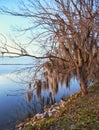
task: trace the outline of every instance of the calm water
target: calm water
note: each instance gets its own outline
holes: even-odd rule
[[[13,72],[16,70],[18,70],[24,68],[29,67],[29,65],[0,65],[0,130],[5,130],[3,129],[8,128],[11,130],[11,128],[14,129],[14,126],[21,121],[22,121],[26,118],[36,114],[37,113],[42,111],[45,104],[51,104],[54,102],[59,102],[60,100],[60,99],[64,98],[69,95],[73,93],[79,89],[79,85],[76,79],[73,78],[70,83],[70,88],[67,88],[65,84],[62,84],[62,86],[59,82],[59,85],[53,89],[51,86],[45,85],[45,84],[31,92],[28,88],[28,83],[22,82],[20,83],[19,77],[23,78],[25,74],[25,72],[22,72],[22,73],[18,78],[16,73]],[[29,58],[16,58],[12,59],[6,58],[4,59],[0,58],[0,64],[18,64],[22,63],[24,64],[28,63],[32,64],[32,60]],[[27,81],[29,81],[28,79]],[[31,101],[30,99],[31,97]]]

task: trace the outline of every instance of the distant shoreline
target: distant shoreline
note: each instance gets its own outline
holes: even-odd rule
[[[32,64],[0,64],[1,65],[34,65]]]

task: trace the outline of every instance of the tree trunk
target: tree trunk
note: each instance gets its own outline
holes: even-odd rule
[[[87,85],[87,80],[85,79],[87,78],[86,75],[85,73],[87,73],[83,70],[82,72],[82,68],[79,68],[77,71],[77,76],[80,82],[80,86],[82,94],[83,95],[87,95],[88,94]],[[84,71],[84,72],[83,73],[83,71]],[[86,78],[85,78],[85,77],[86,77]]]
[[[81,78],[80,80],[80,84],[82,95],[87,95],[88,94],[87,85]]]

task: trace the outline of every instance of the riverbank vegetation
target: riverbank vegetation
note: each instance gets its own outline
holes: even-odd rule
[[[65,102],[65,106],[61,108],[60,109],[58,114],[57,112],[57,117],[51,118],[53,117],[49,117],[41,119],[36,120],[36,123],[33,125],[29,125],[22,130],[26,130],[59,130],[84,130],[82,129],[89,130],[98,130],[99,128],[99,81],[97,84],[93,85],[93,86],[88,88],[88,95],[84,96],[82,96],[80,91],[67,98]]]

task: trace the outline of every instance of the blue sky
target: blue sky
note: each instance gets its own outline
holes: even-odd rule
[[[11,38],[13,38],[17,39],[24,43],[24,44],[29,40],[27,36],[29,36],[29,33],[26,34],[26,35],[19,37],[22,33],[23,32],[18,32],[17,29],[21,28],[28,27],[29,23],[30,24],[29,20],[26,19],[21,17],[8,15],[0,14],[0,34],[2,34],[7,38],[7,44],[13,45],[11,44],[13,44],[11,40]],[[10,9],[14,10],[18,10],[18,6],[20,6],[20,1],[22,0],[0,0],[0,8],[4,7],[4,6]],[[34,46],[26,48],[29,50],[30,53],[30,51],[34,53],[35,48],[38,48]],[[1,39],[1,35],[0,36]]]
[[[14,29],[11,28],[13,27],[11,26],[16,24],[16,26],[19,22],[20,23],[18,19],[19,19],[17,16],[17,18],[10,16],[0,14],[0,33],[7,34],[12,32],[10,31]],[[1,9],[4,5],[5,6],[8,8],[13,8],[11,9],[16,8],[17,2],[20,0],[0,0],[0,7]]]
[[[1,13],[0,16],[0,33],[4,34],[2,35],[7,35],[12,34],[17,32],[16,29],[16,28],[20,27],[24,27],[27,26],[27,20],[21,17],[17,17],[9,15],[6,15]],[[20,0],[0,0],[0,8],[5,7],[6,7],[12,10],[18,10],[18,6],[20,5]]]

